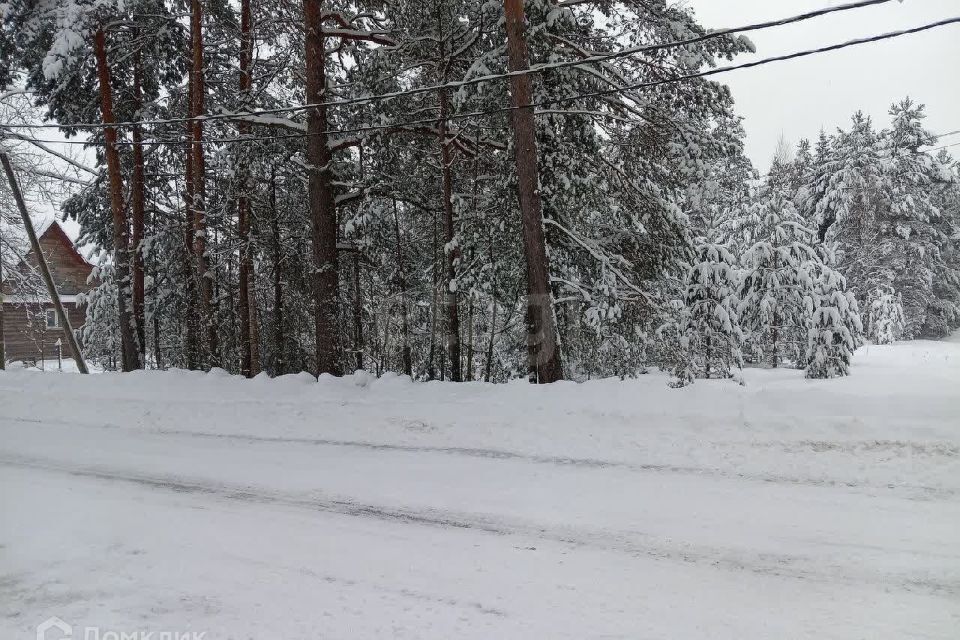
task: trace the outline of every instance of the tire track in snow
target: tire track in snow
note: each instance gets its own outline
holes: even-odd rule
[[[679,562],[715,569],[848,586],[869,586],[887,591],[892,587],[907,592],[947,597],[960,596],[960,576],[936,579],[928,576],[864,571],[860,567],[818,566],[807,557],[770,553],[745,553],[737,550],[687,545],[683,548],[658,543],[652,536],[634,531],[589,530],[571,527],[545,527],[517,519],[492,519],[476,514],[436,509],[418,510],[363,503],[347,499],[259,490],[248,486],[212,483],[181,477],[151,475],[93,466],[70,466],[42,459],[0,455],[0,465],[57,473],[109,483],[121,482],[151,489],[251,504],[284,506],[345,516],[373,519],[401,524],[433,527],[455,530],[470,530],[500,536],[516,536],[563,544],[576,548],[588,548],[615,552],[657,560]]]
[[[0,422],[6,422],[77,427],[87,429],[119,430],[127,433],[242,442],[250,444],[292,444],[352,448],[373,451],[420,453],[435,453],[496,460],[516,460],[548,465],[598,469],[610,468],[642,473],[668,473],[709,477],[717,477],[765,483],[888,492],[905,495],[908,499],[933,500],[952,500],[960,495],[960,491],[951,488],[912,484],[882,484],[822,477],[791,476],[768,473],[745,473],[716,468],[650,463],[639,463],[593,458],[533,454],[493,448],[384,443],[324,438],[287,437],[205,432],[177,429],[132,427],[113,423],[87,423],[64,420],[0,416]]]
[[[280,569],[306,575],[318,580],[341,587],[369,589],[383,595],[404,598],[434,604],[464,609],[487,616],[502,617],[511,616],[506,610],[486,605],[476,600],[467,600],[427,593],[420,590],[403,587],[390,587],[378,582],[350,578],[314,571],[303,566],[294,566],[258,560],[245,556],[230,554],[236,559],[244,563],[274,570]]]

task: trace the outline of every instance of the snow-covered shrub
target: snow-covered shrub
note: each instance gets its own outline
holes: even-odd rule
[[[890,287],[878,288],[872,293],[868,321],[868,334],[870,339],[877,344],[889,344],[901,339],[904,333],[905,323],[904,313],[901,296]]]

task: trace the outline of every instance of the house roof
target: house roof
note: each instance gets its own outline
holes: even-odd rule
[[[46,239],[53,240],[57,242],[62,246],[67,249],[68,254],[81,265],[86,266],[93,266],[78,250],[76,246],[66,233],[59,221],[55,220],[49,223],[43,231],[38,233],[38,241],[41,242]],[[32,248],[27,254],[27,258],[33,254]]]
[[[90,289],[88,280],[94,269],[93,265],[83,257],[59,223],[55,221],[46,226],[37,238],[57,287],[62,296],[79,294]],[[7,271],[23,274],[33,273],[35,278],[39,278],[36,271],[37,257],[32,248],[25,254],[21,254],[16,268]],[[10,279],[8,273],[3,273],[2,292],[6,297],[26,295],[27,292],[17,290],[23,286],[22,278]],[[35,292],[30,291],[31,298]]]

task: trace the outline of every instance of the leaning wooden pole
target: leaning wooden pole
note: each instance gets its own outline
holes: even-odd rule
[[[23,196],[7,154],[0,152],[0,162],[3,166],[15,201],[22,218],[33,251],[37,258],[38,265],[48,292],[52,300],[69,347],[80,373],[85,374],[89,373],[68,317],[56,288],[54,281],[42,251],[31,220],[28,214]]]

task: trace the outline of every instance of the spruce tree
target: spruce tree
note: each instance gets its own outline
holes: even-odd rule
[[[833,267],[833,252],[825,249],[824,256],[816,256],[807,267],[808,273],[814,278],[812,314],[810,320],[806,353],[806,378],[830,378],[848,375],[854,351],[863,343],[863,328],[856,297],[848,291],[845,278]]]
[[[880,288],[897,290],[902,296],[905,318],[905,337],[916,337],[925,329],[928,314],[943,307],[934,283],[950,281],[950,269],[943,256],[950,252],[949,226],[937,205],[935,195],[942,184],[950,183],[942,164],[925,151],[936,139],[923,127],[924,107],[907,99],[890,107],[891,128],[877,132],[869,118],[859,113],[854,115],[850,128],[830,138],[825,151],[818,145],[817,166],[805,192],[804,209],[812,212],[822,240],[838,244],[838,268],[849,281],[851,288],[866,306],[870,293]]]
[[[734,369],[742,368],[743,362],[741,351],[744,336],[739,324],[738,297],[739,276],[736,259],[725,246],[708,242],[697,245],[694,263],[690,266],[686,278],[680,333],[687,360],[684,366],[695,377],[730,377]]]
[[[812,307],[814,280],[809,271],[809,263],[816,260],[816,253],[810,245],[812,232],[806,227],[784,188],[773,179],[762,189],[758,200],[749,213],[753,242],[740,258],[745,271],[740,290],[740,311],[742,324],[748,334],[748,342],[756,357],[766,358],[771,366],[777,368],[785,359],[799,365],[806,342],[807,325]]]

